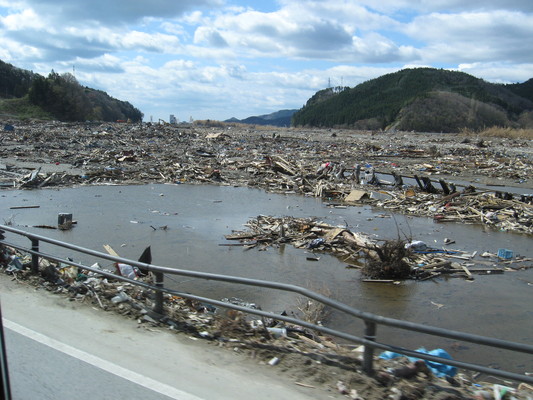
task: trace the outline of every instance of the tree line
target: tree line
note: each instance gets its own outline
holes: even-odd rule
[[[20,98],[27,98],[28,102],[39,107],[61,121],[105,121],[128,120],[135,122],[142,120],[143,114],[136,108],[128,102],[119,100],[110,96],[105,92],[82,86],[71,73],[59,74],[52,70],[47,77],[17,68],[0,60],[0,96],[7,99]]]
[[[60,75],[52,71],[47,78],[39,76],[35,79],[29,91],[28,96],[31,103],[39,106],[46,111],[64,121],[109,121],[124,120],[141,121],[143,114],[129,103],[115,99],[104,92],[81,86],[72,74],[66,73]]]

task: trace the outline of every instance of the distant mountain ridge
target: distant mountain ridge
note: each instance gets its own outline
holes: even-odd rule
[[[384,75],[351,88],[347,87],[330,88],[319,91],[308,100],[305,106],[293,115],[292,126],[335,127],[345,127],[376,130],[394,129],[411,131],[440,132],[455,132],[465,128],[470,129],[480,129],[493,126],[510,127],[533,127],[533,78],[524,83],[507,85],[490,83],[465,73],[431,68],[415,68]]]
[[[16,67],[0,60],[0,103],[0,114],[6,114],[18,118],[39,118],[56,119],[62,121],[85,121],[89,120],[104,121],[130,120],[134,122],[142,120],[142,113],[128,102],[119,100],[110,96],[105,92],[87,87],[82,87],[71,73],[58,74],[53,71],[47,77],[25,70]]]
[[[285,109],[287,110],[282,110],[268,114],[256,116],[253,116],[240,120],[236,118],[232,118],[223,122],[230,122],[247,124],[262,125],[267,125],[283,127],[290,127],[292,117],[294,113],[299,110]]]

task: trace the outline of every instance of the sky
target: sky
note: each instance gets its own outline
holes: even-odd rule
[[[248,1],[225,0],[0,0],[0,60],[46,76],[53,70],[58,73],[73,73],[80,84],[105,91],[112,96],[129,102],[143,112],[145,121],[169,120],[171,113],[181,121],[208,119],[221,120],[266,114],[284,109],[300,109],[315,92],[330,86],[354,86],[370,79],[406,68],[431,67],[461,71],[494,83],[518,83],[533,78],[533,0],[277,0]]]

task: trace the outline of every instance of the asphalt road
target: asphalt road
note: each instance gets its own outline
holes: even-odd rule
[[[162,400],[175,398],[197,400],[197,397],[147,378],[91,355],[23,327],[8,320],[5,324],[5,330],[6,340],[9,344],[8,351],[10,382],[14,399],[68,400],[80,398],[132,399]]]
[[[0,273],[0,295],[13,400],[132,399],[154,400],[171,399],[189,400],[210,399],[296,400],[338,398],[336,393],[328,393],[324,390],[301,387],[286,379],[273,366],[261,365],[239,352],[231,351],[166,330],[141,328],[135,321],[68,300],[64,297],[12,282],[8,276]]]

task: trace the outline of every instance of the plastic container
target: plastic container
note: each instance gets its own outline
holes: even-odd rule
[[[498,250],[498,257],[504,259],[511,259],[513,256],[513,252],[512,250],[504,249],[503,248]]]
[[[287,332],[286,328],[267,328],[268,331],[274,338],[287,337]]]

